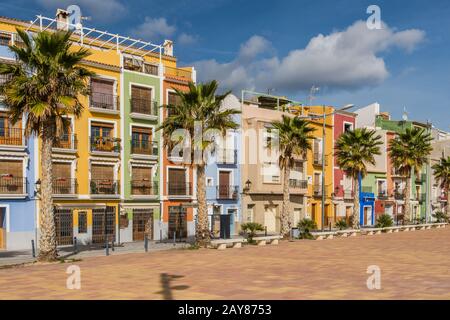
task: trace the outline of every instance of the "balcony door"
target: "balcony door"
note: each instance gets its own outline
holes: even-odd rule
[[[219,197],[222,199],[229,199],[230,197],[230,172],[228,171],[219,171]]]
[[[153,195],[155,190],[152,190],[152,183],[151,179],[152,173],[152,169],[149,167],[144,167],[132,166],[132,182],[131,195]]]
[[[136,112],[138,113],[150,115],[153,112],[152,107],[152,92],[151,88],[142,87],[133,85],[131,88],[132,110],[132,112]]]
[[[71,176],[71,163],[67,162],[55,162],[52,164],[53,178],[53,194],[69,194],[73,193],[73,188]]]
[[[186,169],[178,168],[169,168],[168,175],[168,189],[169,195],[188,195],[187,191],[186,173]]]
[[[96,194],[116,194],[116,183],[114,180],[114,166],[110,165],[92,164],[91,167],[91,184],[90,182],[91,189],[91,193]]]
[[[150,128],[138,127],[133,126],[132,131],[132,153],[141,154],[146,154],[151,155],[152,153],[152,129]]]
[[[25,193],[24,187],[23,166],[23,160],[8,160],[2,159],[0,162],[0,194],[21,194]]]
[[[107,109],[114,110],[115,108],[114,86],[114,82],[113,80],[93,78],[90,83],[91,87],[91,106],[95,108]]]
[[[9,119],[8,115],[4,112],[0,112],[0,144],[7,145],[22,145],[22,138],[21,121],[20,119],[13,125]]]
[[[109,123],[105,123],[93,122],[91,125],[91,151],[104,151],[109,152],[114,150],[113,133],[114,125]]]

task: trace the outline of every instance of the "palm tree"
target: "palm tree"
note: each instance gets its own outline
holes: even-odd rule
[[[413,129],[408,128],[403,132],[399,133],[397,137],[391,140],[389,146],[389,153],[392,163],[395,168],[398,168],[400,173],[406,177],[406,184],[404,190],[404,220],[410,221],[410,204],[411,182],[411,177],[412,171],[419,172],[424,165],[428,162],[428,157],[432,150],[431,143],[432,138],[430,134],[426,132],[423,128],[414,127]]]
[[[446,157],[442,156],[439,163],[433,164],[432,168],[434,171],[434,175],[436,179],[440,181],[440,186],[444,192],[446,196],[446,199],[448,199],[450,186],[450,156]],[[447,211],[447,215],[450,215],[450,206],[447,201],[447,207],[446,205]]]
[[[359,228],[359,213],[360,209],[359,202],[359,177],[363,178],[367,173],[367,169],[366,164],[375,164],[375,160],[374,156],[382,154],[379,147],[382,143],[381,136],[375,135],[376,131],[365,128],[357,128],[357,129],[343,133],[336,143],[336,151],[335,155],[337,159],[337,164],[345,171],[348,176],[352,177],[353,181],[353,196],[354,201],[352,221],[352,228]]]
[[[24,134],[27,137],[34,134],[40,138],[42,143],[40,150],[41,162],[41,205],[39,223],[40,234],[38,259],[42,261],[51,261],[57,259],[55,226],[53,212],[52,187],[52,147],[54,139],[62,135],[68,124],[66,114],[72,114],[77,117],[81,115],[83,107],[78,99],[78,95],[87,95],[88,91],[87,78],[93,74],[84,68],[77,66],[90,53],[85,49],[72,50],[70,39],[71,33],[60,31],[52,33],[46,32],[39,32],[31,38],[25,31],[17,29],[18,34],[22,40],[23,46],[10,46],[10,50],[16,54],[16,63],[8,64],[0,64],[0,74],[10,75],[10,79],[0,88],[1,93],[5,96],[4,103],[7,107],[9,116],[12,122],[16,123],[21,117],[26,119]]]
[[[311,134],[315,129],[309,126],[309,122],[300,118],[283,115],[281,121],[276,121],[272,123],[274,129],[276,129],[279,137],[278,141],[279,145],[279,165],[283,172],[283,200],[281,214],[281,234],[285,237],[289,235],[290,229],[289,223],[290,219],[289,207],[290,205],[289,191],[290,183],[290,172],[295,162],[295,156],[306,156],[307,151],[311,149],[311,145],[310,140],[314,138]]]
[[[238,124],[233,121],[233,115],[241,112],[239,110],[222,108],[222,103],[230,92],[220,95],[215,94],[218,88],[218,82],[214,80],[210,82],[201,84],[188,83],[189,90],[185,92],[175,89],[180,102],[176,105],[168,105],[167,108],[172,111],[169,115],[156,130],[162,130],[162,134],[165,146],[170,150],[175,143],[182,143],[189,146],[190,150],[190,158],[189,164],[195,168],[197,173],[197,193],[198,207],[196,229],[196,238],[197,244],[204,246],[208,244],[210,240],[210,235],[208,225],[208,220],[206,198],[206,183],[205,168],[208,158],[209,150],[213,149],[214,144],[213,139],[195,139],[200,135],[204,136],[217,133],[224,136],[227,130],[237,128]],[[185,160],[187,152],[183,152]],[[184,132],[180,135],[180,129]]]

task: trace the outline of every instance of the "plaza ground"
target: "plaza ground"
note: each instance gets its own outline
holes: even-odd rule
[[[136,253],[99,257],[88,257],[79,262],[38,265],[0,269],[0,299],[450,299],[450,228],[335,239],[322,241],[312,241],[304,240],[292,242],[284,241],[277,246],[256,247],[250,246],[222,251],[210,249],[161,251],[145,253]],[[66,289],[66,267],[77,264],[81,269],[81,290]],[[378,266],[381,271],[381,290],[368,290],[366,283],[368,277],[367,268],[372,265]]]

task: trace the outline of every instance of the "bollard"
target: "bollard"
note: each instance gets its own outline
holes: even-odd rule
[[[115,251],[114,240],[113,238],[111,248],[113,252]]]
[[[73,240],[73,249],[75,255],[77,252],[77,237],[74,237]]]
[[[331,221],[329,224],[329,230],[330,232],[332,227],[331,226]]]
[[[265,228],[265,236],[267,236],[267,226],[263,227]]]
[[[161,244],[163,240],[162,235],[162,230],[160,230],[160,242]]]
[[[31,240],[32,252],[32,257],[34,258],[36,257],[35,246],[34,240]]]
[[[146,234],[144,237],[144,244],[145,252],[148,252],[148,238]]]
[[[176,243],[176,232],[174,232],[173,235],[173,244],[175,247]]]
[[[107,239],[106,238],[105,249],[106,253],[105,251],[106,256],[109,256],[109,243]]]

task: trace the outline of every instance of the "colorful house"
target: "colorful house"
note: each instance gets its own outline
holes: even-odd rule
[[[241,213],[240,204],[240,199],[242,190],[240,180],[239,160],[240,158],[240,129],[236,130],[229,130],[226,135],[217,146],[206,168],[206,177],[208,213],[211,230],[216,237],[227,238],[238,233]],[[241,106],[237,97],[233,95],[229,95],[224,99],[223,108],[230,108],[240,110]],[[234,115],[234,121],[240,124],[241,120],[239,114]]]

